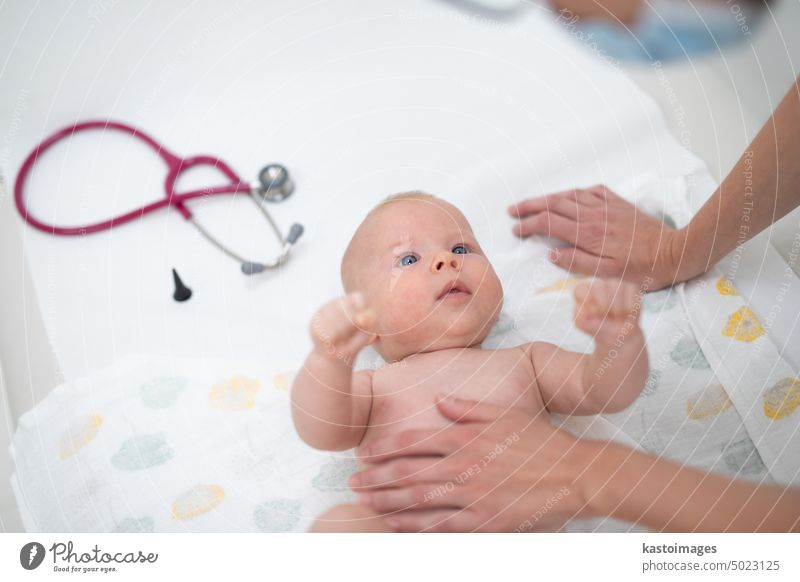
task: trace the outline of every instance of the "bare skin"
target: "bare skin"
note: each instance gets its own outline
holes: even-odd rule
[[[617,281],[597,281],[576,288],[576,326],[595,337],[595,351],[589,355],[570,352],[544,342],[534,342],[508,349],[488,350],[480,347],[502,307],[502,287],[464,217],[453,205],[431,198],[394,200],[370,215],[357,233],[344,259],[343,276],[346,285],[357,285],[359,289],[322,307],[312,320],[311,331],[314,347],[292,388],[292,414],[299,435],[310,445],[324,450],[342,450],[370,444],[407,430],[446,430],[452,420],[441,413],[436,400],[447,395],[479,400],[504,410],[513,409],[530,420],[552,413],[585,415],[622,410],[636,398],[645,384],[648,368],[643,334],[638,324],[638,293],[635,286]],[[337,506],[319,518],[311,531],[394,531],[379,509],[362,506]],[[352,367],[359,350],[372,344],[388,364],[378,369],[354,372]]]
[[[697,470],[614,444],[579,440],[538,419],[533,421],[512,411],[472,401],[439,402],[441,414],[459,423],[440,431],[411,431],[386,437],[359,449],[367,465],[349,482],[370,506],[390,513],[414,500],[414,510],[397,512],[388,518],[400,531],[454,531],[475,530],[512,531],[527,521],[563,486],[570,491],[541,521],[558,523],[575,516],[611,516],[662,531],[762,532],[800,531],[800,489],[751,483]],[[508,209],[518,221],[514,228],[517,235],[550,234],[574,245],[552,256],[555,263],[576,272],[619,277],[638,282],[650,276],[656,289],[692,278],[800,204],[800,88],[796,81],[773,115],[717,191],[683,230],[673,230],[601,186],[528,199]],[[460,484],[456,478],[485,455],[486,447],[515,431],[524,436],[477,476]],[[423,490],[441,490],[444,494],[424,500]],[[614,224],[614,236],[605,237],[607,224]]]
[[[651,291],[688,280],[705,272],[727,254],[800,205],[800,129],[800,86],[796,81],[768,121],[717,190],[684,228],[676,230],[649,216],[602,185],[566,191],[521,201],[508,209],[510,216],[519,219],[512,229],[520,238],[542,233],[565,241],[573,246],[552,251],[551,258],[554,263],[568,270],[603,277],[617,277],[637,283],[652,278]]]
[[[351,478],[350,485],[360,493],[363,503],[388,515],[385,520],[395,531],[524,531],[554,527],[573,517],[609,516],[660,531],[691,532],[779,532],[800,531],[800,490],[774,485],[762,485],[706,472],[626,448],[614,443],[577,439],[540,417],[532,418],[518,411],[467,400],[447,399],[437,403],[442,415],[457,422],[443,430],[415,430],[395,434],[358,449],[365,467]],[[489,464],[479,464],[488,451],[513,434],[520,436]],[[466,479],[459,479],[477,464],[482,468]],[[550,510],[542,512],[550,500]]]

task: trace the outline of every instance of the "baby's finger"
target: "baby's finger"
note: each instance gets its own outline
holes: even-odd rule
[[[374,325],[376,319],[376,315],[373,309],[366,309],[359,312],[355,315],[354,322],[357,327],[364,331],[371,331]]]
[[[623,317],[629,316],[633,310],[636,302],[637,289],[635,285],[624,283],[619,288],[617,294],[617,298],[614,303],[614,312],[616,316]]]
[[[585,301],[590,289],[590,283],[584,282],[578,284],[574,287],[573,294],[575,299],[577,303],[581,303]]]
[[[355,325],[355,316],[366,308],[364,296],[361,292],[353,292],[341,298],[340,305],[340,309],[351,323]]]
[[[628,294],[626,288],[619,282],[618,283],[610,282],[607,285],[607,290],[610,295],[607,311],[610,317],[624,317],[627,313]]]
[[[357,353],[362,349],[374,342],[377,338],[377,334],[360,331],[356,330],[356,333],[351,337],[339,343],[341,352],[345,354],[349,354],[353,355]]]
[[[604,314],[605,310],[598,296],[600,283],[598,282],[593,282],[588,288],[585,296],[579,307],[580,312],[586,317],[595,315],[599,316]]]
[[[597,312],[597,308],[591,298],[591,289],[588,283],[582,283],[576,287],[574,292],[575,304],[574,316],[576,320],[580,317],[585,318]]]
[[[311,327],[313,332],[322,339],[326,341],[335,342],[343,341],[352,336],[358,329],[348,317],[339,311],[332,313],[318,313],[312,320]]]
[[[357,330],[356,315],[364,310],[364,300],[363,295],[359,292],[354,292],[335,301],[326,309],[324,314],[330,335],[334,338],[344,339],[353,335]]]
[[[591,335],[595,334],[602,324],[603,320],[603,317],[585,309],[581,309],[575,316],[575,325],[584,332]]]
[[[610,287],[607,281],[601,281],[599,285],[594,286],[594,301],[599,311],[604,315],[608,312],[612,304],[614,290]]]

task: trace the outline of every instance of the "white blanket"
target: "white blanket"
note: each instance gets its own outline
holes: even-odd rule
[[[302,531],[326,507],[352,498],[345,482],[356,466],[350,455],[315,452],[297,438],[290,420],[287,391],[297,367],[269,356],[259,363],[141,356],[128,356],[106,370],[58,387],[47,399],[21,418],[12,451],[17,468],[12,483],[29,531]],[[716,376],[717,362],[706,353],[707,338],[693,329],[706,323],[684,308],[679,288],[646,295],[642,317],[652,369],[641,396],[626,412],[593,419],[562,419],[566,428],[581,436],[617,440],[694,466],[761,481],[794,482],[797,478],[787,447],[798,426],[796,383],[784,382],[763,394],[763,379],[744,374]],[[522,262],[497,260],[498,272],[507,289],[504,312],[484,347],[510,346],[536,337],[576,350],[591,349],[591,340],[572,325],[572,288],[579,279],[567,276],[544,260],[547,246],[533,242],[520,249]],[[782,363],[768,337],[752,327],[727,330],[743,339],[725,369],[763,353],[781,383]],[[651,205],[667,193],[671,201],[684,199],[680,183],[664,184],[640,179],[617,189],[647,193]],[[699,296],[694,300],[705,314],[721,304],[726,312],[741,309],[741,299],[718,280],[711,296]],[[604,520],[571,523],[570,530],[624,530],[632,527]],[[742,394],[763,401],[763,411],[739,406]],[[370,364],[374,354],[365,353],[360,364]],[[762,422],[765,414],[780,430]],[[755,333],[760,342],[745,341]]]
[[[283,362],[300,361],[309,345],[303,324],[320,304],[339,293],[338,261],[348,237],[367,209],[389,193],[420,188],[463,205],[485,235],[481,242],[496,257],[515,245],[504,208],[519,198],[570,186],[604,182],[614,185],[646,173],[669,181],[694,172],[698,162],[671,137],[653,101],[556,23],[549,12],[531,5],[504,22],[469,13],[464,5],[436,0],[370,0],[238,2],[225,11],[210,0],[142,6],[122,2],[99,9],[96,0],[79,0],[68,5],[0,21],[0,47],[9,57],[3,78],[9,90],[0,91],[0,126],[14,128],[0,159],[0,170],[11,184],[26,153],[55,129],[83,118],[114,117],[137,125],[178,154],[212,153],[224,159],[246,179],[253,179],[263,163],[281,161],[293,172],[297,188],[293,198],[270,208],[284,229],[297,220],[307,230],[281,273],[248,278],[175,212],[163,212],[101,234],[77,238],[52,237],[20,224],[26,255],[53,350],[66,380],[84,377],[129,353],[258,360],[268,353]],[[113,215],[163,196],[164,166],[150,151],[112,132],[78,137],[44,156],[29,182],[28,201],[34,214],[58,224],[79,224]],[[223,198],[190,205],[199,220],[243,255],[265,261],[276,251],[272,233],[248,201]],[[195,292],[189,303],[176,304],[172,299],[172,266]],[[180,181],[179,189],[218,183],[216,172],[197,169]],[[17,415],[33,405],[27,393],[12,396]],[[702,171],[693,187],[706,194],[714,188]]]
[[[320,510],[348,495],[342,488],[353,461],[308,450],[293,436],[283,391],[310,347],[306,324],[316,307],[340,293],[338,262],[347,240],[366,210],[388,193],[424,188],[462,207],[505,284],[506,314],[493,339],[544,338],[572,349],[587,349],[589,340],[571,327],[571,276],[547,263],[541,239],[520,241],[512,237],[504,207],[521,198],[573,186],[603,182],[680,224],[715,187],[700,164],[670,136],[653,102],[534,7],[512,22],[492,22],[428,0],[241,3],[220,14],[207,3],[142,9],[122,2],[95,18],[85,18],[94,3],[86,0],[67,13],[46,12],[55,21],[0,22],[44,30],[54,42],[41,48],[37,34],[0,34],[11,57],[4,78],[20,91],[0,92],[0,116],[14,121],[13,148],[4,151],[0,163],[9,181],[29,149],[56,128],[81,118],[109,116],[139,124],[179,154],[216,153],[249,177],[265,162],[279,159],[295,172],[297,195],[273,210],[281,225],[300,220],[308,229],[291,260],[278,275],[248,278],[174,213],[163,213],[105,234],[73,239],[54,238],[21,226],[28,260],[51,341],[67,382],[20,419],[13,446],[16,468],[14,485],[28,529],[45,531],[302,530]],[[726,378],[716,378],[696,347],[697,338],[673,291],[647,296],[645,319],[654,371],[640,400],[612,421],[648,450],[701,466],[764,480],[771,469],[755,451],[766,439],[748,436],[739,406],[726,406]],[[80,138],[44,159],[30,185],[30,208],[42,218],[69,225],[127,210],[162,195],[163,168],[144,150],[109,135]],[[249,204],[227,200],[196,203],[197,215],[244,254],[258,258],[272,253],[268,230]],[[171,266],[195,289],[191,301],[178,305],[171,300]],[[14,51],[36,51],[36,75],[31,77],[30,61]],[[160,354],[164,357],[122,358],[129,353]],[[181,186],[207,182],[188,176]]]

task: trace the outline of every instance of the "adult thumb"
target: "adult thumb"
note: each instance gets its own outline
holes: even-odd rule
[[[472,400],[459,399],[451,396],[439,395],[437,399],[437,406],[444,416],[458,422],[487,422],[495,420],[501,417],[508,410],[505,408]]]

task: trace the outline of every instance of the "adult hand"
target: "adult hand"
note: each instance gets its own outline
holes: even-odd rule
[[[509,207],[508,213],[519,220],[512,230],[517,236],[526,237],[536,234],[550,236],[570,243],[570,247],[552,249],[550,257],[555,264],[571,271],[603,277],[621,278],[640,284],[646,283],[646,290],[656,290],[676,283],[681,247],[678,232],[661,221],[646,214],[604,186],[598,185],[590,188],[565,191],[525,200]]]
[[[588,460],[585,444],[551,425],[545,414],[533,420],[523,413],[477,402],[446,398],[439,401],[438,406],[442,414],[458,423],[439,430],[412,430],[383,438],[359,450],[359,456],[369,465],[351,478],[350,485],[359,495],[360,502],[383,514],[389,525],[399,531],[523,531],[544,528],[556,529],[572,516],[588,514],[586,503],[587,496],[577,479]]]

